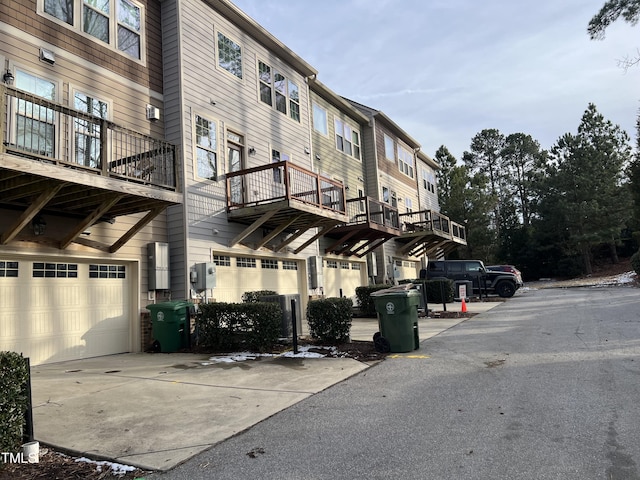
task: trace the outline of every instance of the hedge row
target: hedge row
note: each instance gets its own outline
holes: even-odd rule
[[[0,452],[8,452],[13,453],[18,451],[22,442],[25,426],[25,414],[29,406],[28,389],[29,373],[26,360],[21,354],[5,351],[0,353],[0,399]],[[0,461],[0,469],[4,463]]]
[[[217,303],[203,304],[199,306],[201,312],[196,321],[198,334],[199,344],[204,347],[217,351],[227,351],[231,349],[248,349],[262,352],[271,350],[277,343],[280,333],[283,313],[279,304],[268,302],[253,302],[249,303]]]
[[[370,294],[379,290],[390,288],[390,285],[386,284],[377,284],[375,285],[365,286],[361,286],[356,288],[356,293],[357,303],[361,313],[367,316],[376,316],[375,304]]]

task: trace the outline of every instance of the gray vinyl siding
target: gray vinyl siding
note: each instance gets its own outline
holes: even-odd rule
[[[316,94],[310,91],[312,119],[311,123],[313,151],[316,170],[327,174],[331,177],[342,181],[347,188],[346,195],[347,199],[358,197],[358,189],[365,190],[363,160],[364,154],[362,128],[358,121],[344,113]],[[359,134],[360,140],[360,160],[339,150],[336,145],[335,119],[338,118],[347,124]],[[313,103],[327,111],[327,129],[328,133],[326,136],[313,128]]]
[[[163,42],[162,48],[163,54],[165,95],[164,99],[165,110],[164,114],[166,136],[167,140],[179,146],[179,151],[183,168],[180,179],[183,186],[186,173],[186,160],[183,136],[183,126],[182,122],[183,110],[181,88],[181,50],[180,3],[173,1],[162,1],[162,20]],[[188,247],[185,229],[185,204],[167,208],[168,240],[170,251],[170,274],[172,298],[177,299],[184,299],[189,298],[188,268],[185,253]]]
[[[165,107],[167,111],[167,137],[180,145],[184,161],[185,207],[175,207],[169,210],[170,242],[172,250],[172,291],[180,298],[189,294],[188,272],[195,263],[212,261],[212,251],[251,254],[251,244],[261,240],[263,229],[259,229],[242,242],[250,248],[240,245],[230,248],[229,242],[247,227],[241,224],[228,222],[226,208],[226,173],[228,169],[226,131],[230,130],[244,137],[244,169],[271,163],[271,148],[291,155],[291,162],[308,169],[312,168],[312,156],[304,151],[311,150],[308,89],[304,76],[289,65],[285,64],[253,38],[204,2],[197,0],[163,0],[163,5]],[[299,90],[300,123],[259,101],[258,60],[262,60],[297,84]],[[216,122],[217,144],[217,182],[198,178],[195,173],[194,119],[196,114]],[[217,35],[219,31],[242,47],[242,80],[217,66]],[[299,254],[300,260],[318,252],[315,244]],[[314,232],[309,232],[292,244],[293,248],[307,240]],[[248,156],[248,146],[256,149],[255,155]]]

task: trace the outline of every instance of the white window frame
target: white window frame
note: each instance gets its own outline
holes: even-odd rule
[[[399,143],[397,148],[398,162],[398,169],[404,174],[409,177],[413,179],[414,177],[414,170],[415,162],[414,158],[413,153],[401,145]]]
[[[323,135],[328,137],[328,114],[327,110],[314,102],[312,107],[313,123],[313,127],[315,131]]]
[[[385,158],[390,161],[395,163],[395,150],[394,143],[395,143],[392,137],[391,137],[385,133],[384,136]]]
[[[73,0],[72,24],[45,11],[45,4],[46,0],[37,0],[37,14],[42,16],[63,27],[72,30],[76,33],[113,51],[123,55],[132,60],[142,64],[146,64],[146,27],[145,23],[146,15],[146,9],[144,5],[134,0],[124,0],[132,5],[139,10],[140,29],[136,32],[129,24],[120,22],[118,18],[119,4],[119,0],[109,0],[110,4],[110,10],[108,15],[100,14],[108,18],[109,26],[109,41],[107,42],[89,33],[85,32],[83,26],[84,22],[83,12],[84,0]],[[133,56],[124,50],[118,49],[118,30],[119,26],[133,32],[139,37],[139,57]],[[88,5],[88,8],[94,9]]]
[[[405,204],[406,212],[409,213],[413,212],[413,203],[411,198],[407,197],[405,199]]]
[[[59,158],[61,133],[61,129],[60,116],[58,112],[53,111],[49,114],[50,109],[45,108],[45,118],[37,117],[33,114],[36,109],[33,103],[25,100],[13,99],[7,107],[8,111],[9,122],[7,126],[9,133],[9,142],[17,146],[19,138],[17,130],[20,122],[18,118],[21,108],[25,109],[24,114],[20,116],[26,118],[22,122],[30,121],[52,126],[53,130],[52,140],[54,144],[50,155],[42,155],[51,158]],[[56,102],[58,100],[60,88],[59,82],[39,73],[19,67],[14,65],[14,69],[16,78],[16,88],[20,88],[36,96],[39,96],[37,91],[33,91],[27,88],[23,88],[18,84],[19,78],[23,74],[34,78],[36,82],[39,80],[49,83],[53,86],[54,92],[53,98],[41,97],[43,99]],[[27,112],[31,104],[31,115]],[[38,112],[42,113],[42,108],[37,108]],[[22,148],[27,149],[26,145],[17,148]],[[41,151],[33,153],[42,154]]]
[[[94,131],[95,126],[90,128],[87,132],[78,131],[78,126],[81,122],[74,118],[70,118],[71,125],[70,129],[71,133],[70,137],[71,145],[70,154],[71,156],[70,161],[79,165],[77,151],[77,133],[81,135],[90,136],[100,141],[100,126]],[[73,103],[72,107],[76,110],[83,111],[77,107],[75,101],[77,95],[84,95],[87,99],[91,99],[99,102],[105,105],[107,110],[105,117],[98,117],[107,120],[112,120],[113,101],[102,97],[88,90],[81,88],[72,87],[70,97]],[[86,165],[86,162],[82,165],[94,168],[101,168],[101,163],[102,159],[99,157],[96,165]],[[100,144],[98,141],[98,148],[100,149]],[[102,152],[99,150],[98,155]],[[84,112],[90,114],[92,112]]]
[[[202,181],[216,182],[219,176],[220,141],[219,121],[215,118],[197,111],[192,113],[193,128],[192,132],[194,141],[192,142],[193,146],[193,157],[194,179]],[[198,125],[197,116],[215,125],[213,130],[215,133],[215,146],[211,147],[204,145],[200,145],[197,134]],[[198,168],[199,164],[198,151],[200,150],[206,153],[213,153],[215,158],[214,163],[214,167],[213,178],[201,176]]]
[[[227,34],[217,29],[214,32],[215,54],[216,67],[229,75],[236,80],[242,81],[244,76],[244,56],[243,52],[244,50],[242,44]],[[232,43],[240,49],[240,74],[235,73],[228,68],[221,64],[220,54],[221,56],[220,41],[221,41],[220,36]]]
[[[280,70],[273,67],[273,65],[258,58],[257,62],[258,80],[258,101],[263,104],[268,105],[274,110],[284,115],[297,123],[301,123],[301,109],[300,88],[299,84],[294,81]],[[262,96],[263,86],[270,92],[270,103],[265,100]],[[268,67],[268,76],[261,76],[261,65]],[[297,93],[297,98],[291,95],[292,89],[293,85]],[[278,104],[278,95],[284,99]],[[291,108],[294,106],[298,108]]]
[[[353,128],[351,124],[338,117],[334,117],[334,122],[336,142],[335,143],[337,150],[349,156],[358,160],[361,160],[360,151],[361,151],[360,140],[360,133],[357,128]],[[357,139],[357,143],[353,140]]]

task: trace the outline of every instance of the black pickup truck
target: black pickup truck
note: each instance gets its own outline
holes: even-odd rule
[[[523,285],[521,280],[511,273],[500,271],[491,271],[486,269],[482,261],[478,260],[438,260],[434,261],[429,261],[426,270],[426,279],[446,278],[454,281],[461,280],[466,280],[472,282],[474,294],[495,294],[505,298],[513,296],[517,290]]]

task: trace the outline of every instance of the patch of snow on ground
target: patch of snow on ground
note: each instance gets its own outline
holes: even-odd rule
[[[298,347],[298,353],[296,354],[291,350],[278,355],[272,354],[266,354],[247,352],[232,353],[224,356],[214,356],[210,358],[208,362],[200,363],[204,366],[217,363],[232,363],[250,360],[255,360],[260,357],[273,357],[296,358],[323,358],[329,354],[336,352],[336,347],[310,346],[307,345]],[[327,354],[320,353],[315,351],[313,352],[309,351],[310,349],[319,350],[328,350]]]
[[[114,474],[119,476],[124,475],[128,472],[136,471],[136,467],[111,462],[107,461],[94,461],[89,459],[85,457],[81,457],[74,460],[77,462],[79,462],[95,464],[98,472],[102,472],[102,467],[109,467]]]

